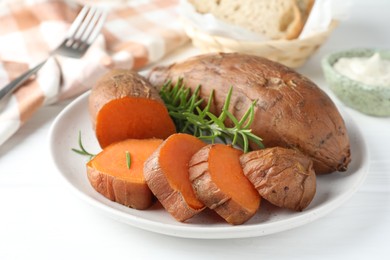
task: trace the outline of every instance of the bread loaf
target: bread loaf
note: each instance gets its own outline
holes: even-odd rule
[[[213,14],[216,18],[228,23],[242,27],[250,31],[263,35],[272,39],[293,39],[298,37],[311,10],[314,0],[244,0],[188,0],[188,2],[194,6],[197,12],[204,14],[209,13]]]

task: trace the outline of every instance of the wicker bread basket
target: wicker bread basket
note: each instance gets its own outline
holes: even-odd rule
[[[187,34],[192,40],[193,44],[198,48],[204,52],[237,52],[260,56],[276,61],[293,68],[297,68],[303,65],[306,61],[325,41],[330,34],[337,25],[338,21],[332,21],[327,31],[316,34],[303,39],[284,40],[258,41],[241,41],[223,37],[208,34],[196,28],[184,18],[182,20],[184,28]]]

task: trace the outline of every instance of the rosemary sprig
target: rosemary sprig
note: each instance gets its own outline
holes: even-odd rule
[[[171,88],[171,82],[169,81],[163,85],[161,90],[160,95],[168,109],[170,115],[174,121],[176,127],[178,132],[186,132],[190,124],[187,119],[187,116],[184,115],[184,113],[193,113],[196,107],[200,106],[203,101],[199,96],[200,89],[200,85],[196,88],[193,94],[189,97],[190,93],[190,89],[186,89],[180,78],[175,85]]]
[[[160,92],[160,94],[168,109],[170,115],[174,121],[178,132],[182,132],[191,134],[203,140],[213,143],[218,139],[222,140],[225,143],[229,143],[241,147],[245,152],[249,152],[249,141],[253,142],[260,148],[264,148],[261,138],[253,134],[250,127],[254,119],[254,109],[256,102],[255,100],[239,121],[229,110],[233,88],[230,88],[224,103],[221,114],[217,116],[213,114],[209,111],[214,97],[214,91],[212,91],[206,105],[203,109],[200,106],[203,101],[199,96],[200,86],[197,87],[192,95],[190,95],[190,90],[185,87],[182,80],[179,80],[173,87],[170,82],[165,83]],[[233,123],[233,127],[227,127],[225,123],[228,118]]]
[[[72,148],[71,150],[77,153],[85,156],[89,156],[90,161],[94,156],[95,158],[96,154],[89,153],[84,147],[82,143],[81,132],[80,130],[78,136],[78,141],[79,149]]]

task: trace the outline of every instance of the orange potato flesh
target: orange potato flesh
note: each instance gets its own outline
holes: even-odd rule
[[[200,209],[204,207],[203,203],[198,200],[193,190],[189,177],[188,169],[189,167],[189,162],[192,156],[200,149],[206,145],[206,144],[193,136],[185,134],[176,134],[176,136],[181,138],[170,138],[165,144],[160,151],[159,163],[171,187],[175,190],[180,191],[186,202],[191,208]]]
[[[145,183],[143,172],[143,167],[146,160],[157,148],[162,143],[161,139],[140,140],[134,139],[130,139],[109,146],[100,153],[93,159],[89,163],[90,166],[100,171],[128,181]],[[131,160],[131,167],[127,168],[126,152],[129,152]]]
[[[128,139],[136,139],[159,138],[164,139],[176,132],[174,124],[169,116],[168,112],[163,103],[148,98],[132,97],[127,96],[122,98],[114,99],[105,104],[100,110],[97,115],[96,124],[96,135],[100,145],[103,148],[110,144]]]
[[[259,205],[259,196],[257,191],[249,180],[245,177],[239,159],[240,155],[242,155],[242,151],[232,148],[232,147],[220,144],[216,144],[210,151],[209,156],[209,171],[212,181],[218,186],[221,191],[237,202],[243,207],[251,211],[256,211]]]
[[[98,192],[107,198],[123,205],[137,209],[145,209],[152,205],[153,199],[153,195],[147,184],[143,174],[143,166],[144,162],[163,141],[159,139],[144,139],[142,140],[131,139],[112,144],[108,146],[94,158],[87,163],[87,173],[88,179],[92,187]],[[128,168],[126,151],[129,152],[131,160],[130,168]]]

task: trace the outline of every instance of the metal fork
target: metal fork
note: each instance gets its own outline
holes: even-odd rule
[[[43,66],[50,57],[56,54],[76,58],[81,58],[86,52],[90,46],[94,41],[100,32],[107,15],[107,11],[94,7],[84,6],[70,27],[64,40],[56,49],[50,52],[48,58],[38,64],[12,81],[0,90],[0,112],[6,103],[7,97],[11,95],[14,91],[23,85],[29,78],[37,73]]]

